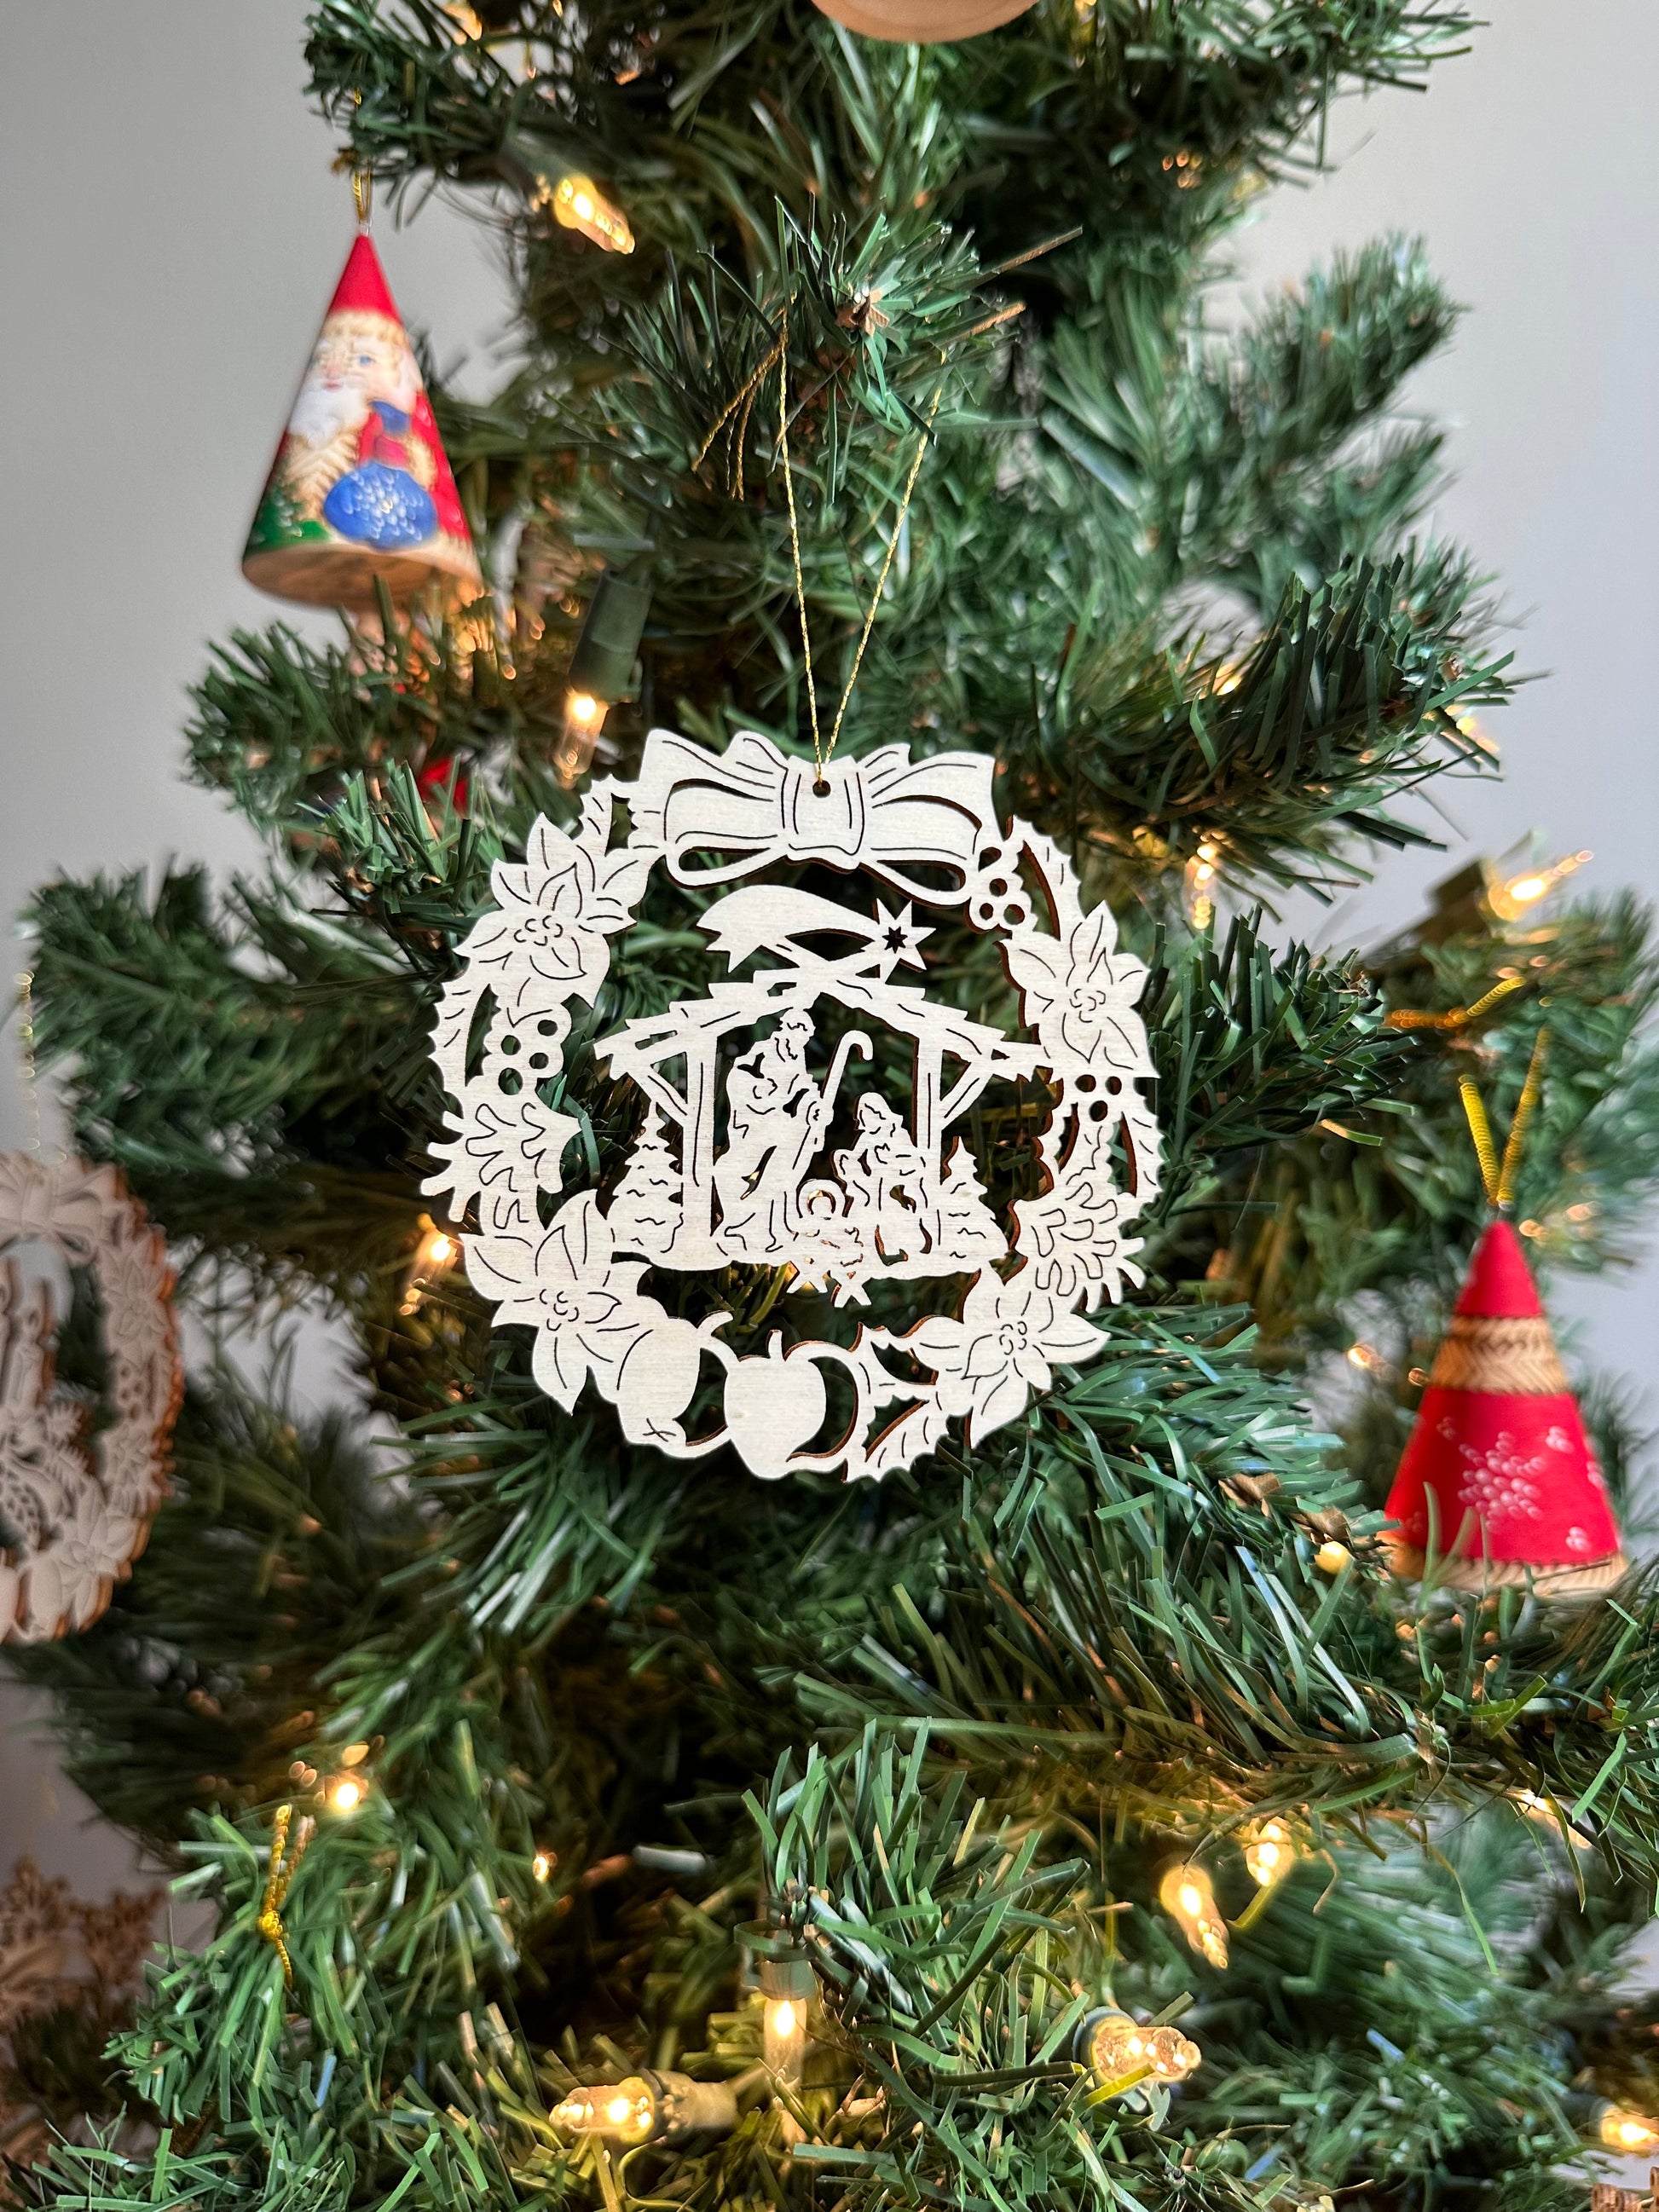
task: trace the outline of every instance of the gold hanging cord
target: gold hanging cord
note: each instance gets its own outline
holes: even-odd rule
[[[1549,1031],[1540,1028],[1534,1047],[1528,1070],[1500,1162],[1486,1109],[1474,1079],[1467,1074],[1459,1079],[1460,1093],[1481,1172],[1483,1186],[1488,1202],[1501,1213],[1511,1207],[1526,1133],[1539,1104]]]
[[[41,1121],[39,1097],[35,1033],[32,993],[33,970],[25,968],[14,977],[17,993],[20,1060],[29,1119],[28,1152],[38,1156],[41,1149]]]
[[[293,1810],[291,1804],[283,1803],[276,1809],[268,1873],[262,1907],[256,1923],[258,1933],[272,1945],[281,1961],[285,1984],[291,1989],[295,1978],[286,1941],[286,1931],[281,1914],[286,1898],[313,1831],[313,1823],[308,1819],[302,1819],[295,1833],[293,1854],[285,1865],[284,1861]]]
[[[823,783],[823,758],[821,744],[809,626],[804,590],[799,533],[787,439],[788,390],[787,384],[787,305],[783,311],[781,340],[778,349],[780,419],[778,437],[786,489],[795,590],[799,615],[803,654],[817,782]]]
[[[368,232],[371,226],[373,206],[373,173],[368,167],[352,163],[351,167],[351,183],[359,232]],[[357,88],[353,94],[354,114],[362,108],[363,98],[362,89]],[[343,152],[336,163],[336,168],[346,166],[350,156]]]
[[[1522,988],[1527,979],[1522,976],[1505,977],[1469,1006],[1458,1006],[1441,1013],[1407,1008],[1395,1008],[1385,1017],[1384,1027],[1397,1030],[1431,1030],[1449,1033],[1466,1027],[1516,990]]]
[[[905,483],[899,507],[826,745],[822,739],[805,590],[800,536],[788,444],[788,308],[787,301],[781,313],[780,338],[717,418],[692,462],[694,470],[700,467],[721,433],[741,410],[727,480],[729,495],[740,501],[744,495],[744,445],[754,403],[775,363],[779,370],[779,451],[783,471],[790,532],[793,574],[799,622],[817,780],[822,787],[825,768],[832,757],[902,535],[943,396],[945,378],[936,386]]]

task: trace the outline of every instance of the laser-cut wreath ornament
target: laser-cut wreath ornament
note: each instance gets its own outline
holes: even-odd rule
[[[0,1153],[0,1641],[36,1642],[88,1626],[100,1613],[143,1547],[151,1518],[166,1492],[168,1445],[183,1388],[166,1244],[113,1166]],[[26,1294],[15,1255],[29,1244],[50,1244],[70,1267],[88,1271],[101,1309],[107,1421],[94,1433],[90,1401],[59,1389],[56,1376],[54,1297],[44,1279]]]
[[[571,834],[538,817],[522,864],[497,862],[491,879],[498,906],[471,931],[434,1024],[434,1058],[456,1108],[427,1191],[479,1219],[466,1243],[468,1279],[507,1322],[533,1328],[535,1378],[568,1412],[591,1380],[630,1440],[689,1458],[730,1443],[759,1477],[808,1470],[877,1476],[933,1449],[955,1419],[974,1444],[1019,1416],[1060,1364],[1083,1365],[1103,1346],[1087,1315],[1140,1276],[1126,1229],[1157,1190],[1158,1125],[1137,1085],[1153,1073],[1137,1003],[1145,966],[1116,951],[1115,922],[1104,904],[1084,912],[1073,866],[1052,841],[1019,823],[999,823],[988,756],[957,752],[913,762],[901,746],[816,769],[750,732],[718,756],[673,732],[655,730],[633,784],[597,781]],[[729,970],[703,997],[625,1022],[592,1049],[649,1102],[641,1130],[607,1202],[591,1188],[568,1197],[544,1225],[538,1196],[561,1191],[561,1160],[582,1125],[557,1103],[573,1005],[592,1007],[657,866],[682,887],[720,891],[697,921]],[[712,1274],[737,1262],[793,1270],[780,1304],[804,1290],[860,1308],[873,1281],[969,1277],[958,1314],[928,1314],[903,1333],[865,1324],[851,1345],[773,1332],[764,1353],[740,1357],[722,1338],[727,1312],[675,1316],[641,1285],[651,1269]],[[1025,1080],[1042,1070],[1054,1103],[1038,1144],[1045,1187],[1013,1204],[1011,1233],[991,1209],[958,1123],[994,1080]],[[955,915],[997,939],[1032,1042],[1014,1041],[898,977],[925,968],[923,911]],[[874,1087],[848,1090],[875,1052],[866,1024],[909,1038],[915,1073],[906,1115]],[[874,880],[872,909],[755,878],[808,862]],[[725,1370],[720,1425],[693,1437],[684,1425],[708,1359]],[[837,1369],[852,1390],[851,1419],[832,1418],[827,1378]],[[841,1030],[831,1053],[817,1032],[824,1006]],[[1114,1175],[1115,1146],[1129,1163],[1127,1189]]]

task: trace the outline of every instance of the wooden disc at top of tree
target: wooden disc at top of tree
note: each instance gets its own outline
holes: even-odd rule
[[[974,37],[1007,22],[1028,10],[1034,0],[815,0],[822,11],[848,28],[866,35],[894,42],[941,43]]]

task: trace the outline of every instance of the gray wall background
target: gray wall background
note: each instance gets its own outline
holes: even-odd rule
[[[252,841],[216,801],[177,782],[182,696],[212,639],[281,611],[243,584],[236,564],[250,509],[352,229],[348,185],[330,172],[331,137],[302,101],[302,0],[0,0],[0,294],[9,310],[0,370],[4,586],[0,592],[4,785],[0,806],[0,911],[9,916],[50,872],[152,866],[177,854],[228,869],[255,859]],[[1293,278],[1328,248],[1392,227],[1422,232],[1469,316],[1451,353],[1419,376],[1411,402],[1454,423],[1457,478],[1437,520],[1502,578],[1520,665],[1548,672],[1498,725],[1506,782],[1457,787],[1443,802],[1449,854],[1386,860],[1375,885],[1334,916],[1296,915],[1323,941],[1364,942],[1408,915],[1462,851],[1499,852],[1536,826],[1552,853],[1592,848],[1591,885],[1648,884],[1659,819],[1653,709],[1659,310],[1659,167],[1652,160],[1659,15],[1646,0],[1496,0],[1495,21],[1422,98],[1396,93],[1346,105],[1333,133],[1336,173],[1265,198],[1238,254],[1246,294]],[[437,202],[405,233],[378,226],[391,282],[406,317],[485,387],[506,296],[486,236]],[[24,1850],[94,1893],[131,1874],[131,1851],[55,1774],[27,1698],[0,1683],[0,1878]],[[1601,1364],[1648,1380],[1659,1268],[1564,1291]],[[21,1141],[26,1124],[10,1036],[0,1041],[0,1146]]]

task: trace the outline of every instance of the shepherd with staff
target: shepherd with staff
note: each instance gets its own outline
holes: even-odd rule
[[[759,1042],[733,1066],[726,1085],[728,1118],[726,1150],[714,1165],[714,1182],[723,1217],[716,1240],[728,1256],[778,1262],[789,1257],[791,1243],[799,1231],[796,1203],[799,1186],[830,1122],[842,1077],[852,1050],[870,1060],[871,1042],[863,1031],[850,1030],[841,1041],[821,1093],[806,1066],[806,1050],[816,1032],[807,1011],[797,1006],[784,1011],[773,1034]]]

